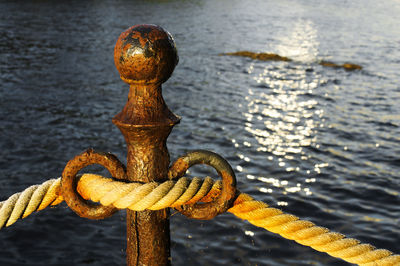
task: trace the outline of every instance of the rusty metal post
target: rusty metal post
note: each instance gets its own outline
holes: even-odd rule
[[[173,114],[168,108],[162,96],[161,84],[169,78],[178,62],[178,58],[175,44],[170,34],[157,25],[137,25],[130,28],[121,34],[114,49],[114,58],[116,67],[120,74],[122,80],[130,85],[128,100],[122,111],[114,117],[112,121],[121,131],[125,138],[127,145],[127,176],[129,181],[149,182],[154,180],[161,181],[166,180],[170,161],[166,143],[167,138],[175,124],[179,123],[180,118]],[[170,243],[169,220],[169,209],[155,211],[144,211],[138,212],[127,210],[127,265],[170,265]]]

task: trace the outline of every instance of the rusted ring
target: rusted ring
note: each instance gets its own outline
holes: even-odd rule
[[[77,193],[76,189],[79,178],[76,177],[77,173],[83,168],[93,164],[98,164],[104,166],[114,178],[121,179],[126,179],[126,173],[124,165],[119,161],[117,157],[109,153],[96,152],[92,149],[89,149],[84,152],[76,156],[68,162],[62,174],[61,186],[63,198],[71,209],[80,216],[91,219],[102,219],[110,216],[118,210],[118,208],[99,205],[85,200]]]
[[[181,213],[190,218],[205,220],[211,219],[224,212],[231,207],[236,195],[236,178],[232,168],[228,162],[222,157],[216,153],[204,150],[197,150],[188,153],[182,157],[178,158],[170,168],[168,175],[170,179],[182,177],[190,167],[196,164],[205,164],[213,167],[222,178],[222,190],[220,195],[212,202],[199,204],[199,203],[185,205],[175,208]]]

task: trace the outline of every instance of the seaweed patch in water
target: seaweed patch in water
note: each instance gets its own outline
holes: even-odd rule
[[[247,51],[240,51],[236,52],[224,53],[219,54],[220,56],[224,55],[237,56],[248,57],[252,59],[266,61],[292,61],[292,59],[272,53],[258,53]],[[319,65],[326,67],[338,68],[342,68],[349,71],[359,70],[363,69],[361,68],[363,67],[357,64],[350,63],[338,64],[328,61],[323,60],[318,62]]]
[[[225,53],[219,54],[221,55],[225,55],[238,56],[247,57],[258,60],[269,61],[292,61],[292,60],[286,57],[278,55],[279,54],[269,53],[256,53],[248,51],[238,51],[240,52]]]
[[[341,68],[345,68],[343,69],[351,71],[356,70],[361,70],[362,68],[362,66],[356,64],[350,63],[345,63],[341,65],[328,61],[323,61],[323,60],[318,63],[321,65],[326,67]]]

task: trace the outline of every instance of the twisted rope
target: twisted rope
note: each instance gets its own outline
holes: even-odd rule
[[[284,213],[278,209],[270,207],[265,203],[255,200],[247,194],[240,193],[233,205],[228,211],[236,216],[268,231],[279,234],[283,237],[292,240],[321,252],[325,252],[334,257],[340,258],[348,262],[361,265],[400,265],[400,255],[396,255],[386,249],[377,249],[371,245],[360,243],[357,239],[347,238],[341,233],[330,232],[327,228],[316,226],[313,222],[301,220],[296,216]],[[152,182],[144,184],[136,183],[126,183],[91,174],[84,174],[79,180],[77,189],[83,198],[98,202],[105,206],[112,205],[120,209],[128,208],[135,211],[140,211],[145,209],[156,210],[168,207],[175,207],[185,204],[191,204],[199,201],[208,203],[220,194],[222,185],[220,181],[214,182],[209,176],[203,180],[198,178],[189,179],[185,177],[175,181],[168,181],[161,183]],[[15,194],[5,201],[0,202],[0,230],[4,225],[8,226],[16,222],[20,218],[24,218],[32,213],[43,209],[51,205],[57,205],[63,201],[60,184],[61,178],[49,180],[42,184],[32,186],[20,193]]]
[[[61,186],[61,178],[56,179],[51,179],[45,182],[40,185],[34,185],[29,187],[22,192],[14,194],[5,201],[0,202],[0,230],[4,225],[9,226],[16,222],[18,219],[27,217],[35,211],[39,211],[42,210],[50,205],[56,205],[62,202],[63,200],[62,196],[60,196]]]
[[[300,244],[310,247],[321,252],[325,252],[334,257],[340,258],[350,263],[372,266],[373,265],[400,265],[400,255],[395,255],[390,251],[383,249],[377,249],[371,245],[360,243],[357,239],[347,238],[342,234],[334,232],[330,232],[327,228],[317,226],[313,223],[309,221],[301,220],[296,216],[284,213],[278,209],[270,207],[266,203],[254,200],[251,196],[241,193],[234,203],[234,206],[228,210],[236,216],[251,223],[256,226],[261,227],[271,232],[276,233],[287,239],[293,240]]]

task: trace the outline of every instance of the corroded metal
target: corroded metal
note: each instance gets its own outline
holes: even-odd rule
[[[205,164],[213,167],[222,178],[222,190],[219,196],[211,202],[199,204],[199,203],[185,205],[175,208],[181,213],[190,218],[206,220],[211,219],[224,212],[231,207],[236,197],[236,178],[233,170],[228,162],[224,158],[217,154],[206,150],[199,150],[190,152],[176,160],[170,168],[168,176],[171,179],[179,178],[183,176],[190,167],[196,164]]]
[[[113,207],[104,207],[85,200],[77,193],[76,188],[79,179],[78,172],[83,168],[92,164],[99,164],[105,167],[114,178],[137,182],[163,181],[183,176],[188,168],[196,164],[206,164],[214,167],[222,178],[222,192],[211,197],[209,202],[202,204],[189,204],[176,209],[190,218],[201,219],[210,219],[227,210],[232,204],[236,196],[236,182],[235,175],[230,165],[220,155],[207,151],[194,151],[180,158],[169,168],[170,161],[166,141],[174,125],[181,120],[169,110],[162,96],[161,84],[169,78],[178,62],[176,47],[171,35],[160,27],[153,25],[136,25],[123,32],[117,41],[114,51],[114,60],[122,80],[130,85],[130,89],[127,102],[122,111],[114,117],[112,121],[120,130],[125,138],[127,145],[127,164],[126,168],[114,155],[95,152],[90,149],[69,161],[64,170],[61,183],[63,196],[69,207],[82,217],[94,219],[101,219],[112,215],[117,209]],[[170,251],[169,208],[156,211],[147,210],[138,212],[127,209],[127,265],[170,265]]]
[[[178,62],[178,57],[174,42],[170,34],[157,25],[137,25],[130,28],[121,34],[114,49],[114,61],[122,80],[131,85],[127,103],[121,112],[114,117],[113,122],[121,131],[125,138],[127,145],[127,178],[131,181],[147,182],[154,181],[163,181],[167,179],[169,160],[169,155],[166,145],[166,140],[174,125],[178,123],[180,119],[169,110],[163,99],[161,91],[161,84],[169,78]],[[157,211],[151,211],[147,210],[139,212],[127,210],[127,265],[170,265],[170,257],[169,209],[164,209]]]
[[[103,206],[83,199],[76,191],[77,183],[79,179],[78,172],[85,167],[94,164],[98,164],[104,166],[115,179],[126,179],[126,175],[125,168],[121,162],[113,155],[109,153],[96,152],[90,148],[88,150],[76,156],[68,162],[62,174],[61,184],[63,197],[69,207],[81,217],[93,219],[102,219],[110,216],[118,210],[117,208]]]
[[[120,74],[123,80],[130,84],[134,83],[149,84],[165,82],[171,75],[179,60],[174,41],[171,35],[160,27],[155,25],[136,25],[123,32],[119,37],[114,50],[114,59],[116,67]]]

